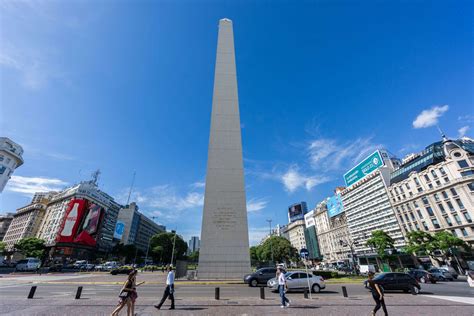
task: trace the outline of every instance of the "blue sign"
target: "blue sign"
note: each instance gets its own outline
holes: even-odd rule
[[[384,162],[379,151],[376,151],[350,170],[344,175],[344,179],[346,184],[346,186],[350,186],[355,183],[362,179],[371,173],[384,165]]]
[[[117,221],[113,238],[121,240],[124,231],[125,225],[123,222],[119,221]]]
[[[333,217],[342,213],[343,211],[343,205],[341,197],[338,193],[337,195],[334,196],[329,198],[327,201],[327,205],[328,215],[329,217]]]
[[[303,248],[300,251],[300,257],[304,259],[307,258],[308,258],[309,254],[309,251],[307,249]]]

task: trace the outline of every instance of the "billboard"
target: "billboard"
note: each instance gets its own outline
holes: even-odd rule
[[[294,204],[289,207],[288,210],[288,217],[290,222],[293,222],[297,220],[304,220],[304,215],[306,214],[307,210],[306,204],[305,202],[301,202],[301,203]]]
[[[343,211],[343,206],[341,196],[338,194],[328,198],[327,203],[327,209],[328,215],[329,217],[333,217],[342,213]]]
[[[124,234],[125,223],[124,223],[121,221],[117,221],[115,228],[114,234],[113,237],[115,239],[122,240],[123,232]]]
[[[306,228],[308,228],[312,226],[315,226],[314,211],[313,209],[312,211],[311,211],[304,215],[305,224]]]
[[[103,215],[104,215],[103,208],[96,204],[89,202],[87,205],[86,211],[85,213],[86,215],[83,221],[80,229],[74,241],[76,243],[83,244],[89,246],[96,246],[98,234],[99,226],[102,221]]]
[[[60,243],[66,243],[73,242],[82,220],[86,206],[86,200],[78,199],[72,199],[67,206],[65,218],[60,228],[59,232],[57,236],[56,241]]]
[[[378,149],[372,154],[366,158],[361,162],[346,173],[344,175],[344,180],[347,187],[357,182],[362,179],[369,174],[381,167],[384,166],[384,162]]]

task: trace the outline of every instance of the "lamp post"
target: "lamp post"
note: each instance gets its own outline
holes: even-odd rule
[[[352,261],[352,267],[356,274],[358,275],[359,273],[357,268],[356,267],[355,259],[355,255],[353,246],[358,244],[357,243],[356,241],[349,242],[341,240],[339,240],[340,245],[343,246],[348,246],[350,249]]]
[[[272,263],[274,263],[274,259],[272,243],[271,236],[272,238],[272,231],[271,227],[272,219],[267,219],[267,222],[269,222],[269,238],[271,251],[271,255]]]

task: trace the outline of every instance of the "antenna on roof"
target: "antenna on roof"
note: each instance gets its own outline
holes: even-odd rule
[[[445,134],[441,129],[439,126],[440,125],[436,125],[438,130],[441,135],[443,141],[447,141],[448,140]]]
[[[92,178],[92,183],[96,185],[98,185],[98,180],[101,173],[100,169],[98,169],[91,174]]]
[[[126,205],[129,205],[129,202],[131,195],[134,184],[136,173],[136,171],[134,171],[132,179],[132,181],[128,196]]]

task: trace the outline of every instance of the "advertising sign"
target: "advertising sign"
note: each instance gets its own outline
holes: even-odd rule
[[[311,211],[304,215],[305,224],[306,228],[308,228],[314,226],[315,226],[314,211],[313,209],[312,211]]]
[[[327,207],[328,215],[329,217],[333,217],[342,213],[343,211],[343,206],[341,197],[338,193],[337,195],[330,197],[327,201]]]
[[[117,221],[115,229],[113,238],[116,239],[121,240],[124,232],[125,224],[121,221]]]
[[[62,243],[68,243],[73,241],[81,222],[86,204],[85,200],[78,199],[74,199],[70,201],[66,210],[65,220],[63,222],[59,231],[56,241]]]
[[[384,162],[379,151],[377,150],[372,154],[365,159],[360,163],[344,174],[344,179],[347,187],[357,182],[362,179],[366,176],[384,165]]]
[[[73,242],[83,244],[89,246],[96,246],[97,242],[97,236],[99,226],[102,221],[103,214],[104,214],[103,210],[100,206],[90,202],[89,201],[87,209],[87,214],[83,222],[80,230]]]
[[[296,221],[297,220],[304,220],[304,216],[307,211],[306,207],[306,203],[302,202],[302,203],[295,204],[289,207],[288,209],[288,213],[289,221],[292,222]]]

